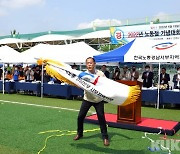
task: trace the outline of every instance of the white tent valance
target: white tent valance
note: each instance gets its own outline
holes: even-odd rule
[[[89,33],[86,34],[76,38],[77,39],[91,39],[95,38],[93,39],[98,38],[110,38],[110,30],[100,30],[102,31],[97,31]]]
[[[20,43],[27,42],[27,40],[25,40],[14,38],[3,38],[5,39],[0,39],[0,44],[7,44],[16,43]]]
[[[69,40],[73,37],[72,36],[64,35],[53,34],[49,34],[47,35],[43,35],[35,38],[29,41],[30,42],[37,42],[52,41],[67,40]]]

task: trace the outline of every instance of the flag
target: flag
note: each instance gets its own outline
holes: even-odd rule
[[[98,97],[102,100],[106,102],[108,102],[112,104],[125,106],[126,105],[136,102],[137,100],[140,96],[140,88],[138,85],[134,86],[129,86],[112,80],[105,77],[103,77],[85,72],[73,69],[72,69],[70,65],[60,62],[49,59],[40,59],[36,62],[40,65],[45,65],[46,71],[49,75],[56,78],[61,81],[71,85],[76,86],[83,89],[84,90],[89,92]]]

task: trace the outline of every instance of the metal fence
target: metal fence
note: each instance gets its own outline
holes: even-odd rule
[[[114,19],[110,20],[96,21],[93,22],[93,27],[103,27],[120,26],[125,26],[138,25],[154,23],[154,24],[159,23],[179,22],[180,20],[180,14],[175,14],[177,15],[161,15],[150,17],[138,18],[130,19],[126,19],[118,20]]]

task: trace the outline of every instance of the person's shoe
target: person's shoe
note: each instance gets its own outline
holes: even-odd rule
[[[104,146],[109,146],[110,144],[108,139],[105,139],[103,140]]]
[[[79,135],[77,134],[74,138],[74,140],[78,140],[83,137],[83,135]]]

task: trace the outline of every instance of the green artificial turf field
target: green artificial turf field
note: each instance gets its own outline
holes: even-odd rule
[[[85,130],[92,130],[89,132],[85,132],[83,139],[76,141],[72,141],[76,130],[77,117],[81,102],[77,100],[70,100],[54,98],[43,98],[18,94],[4,94],[0,93],[0,154],[37,154],[38,152],[42,154],[63,154],[76,153],[80,154],[109,153],[120,153],[124,154],[129,153],[137,154],[150,153],[157,153],[168,152],[166,151],[160,151],[152,152],[147,148],[151,146],[150,140],[143,138],[144,132],[121,129],[108,127],[108,131],[110,139],[110,147],[104,147],[98,125],[84,123]],[[180,121],[180,114],[179,109],[157,109],[150,107],[142,107],[142,116],[163,119]],[[116,106],[109,104],[105,104],[105,112],[110,113],[116,113],[117,111]],[[149,135],[149,137],[155,140],[159,140],[161,135]],[[168,138],[178,139],[180,140],[179,132],[173,136],[168,136]],[[45,145],[45,141],[49,136],[53,136],[47,140],[45,149],[41,150]],[[180,151],[175,150],[171,153],[179,153]],[[91,108],[89,114],[95,111]],[[45,132],[40,135],[39,132]],[[180,141],[179,143],[179,149],[180,147]]]

